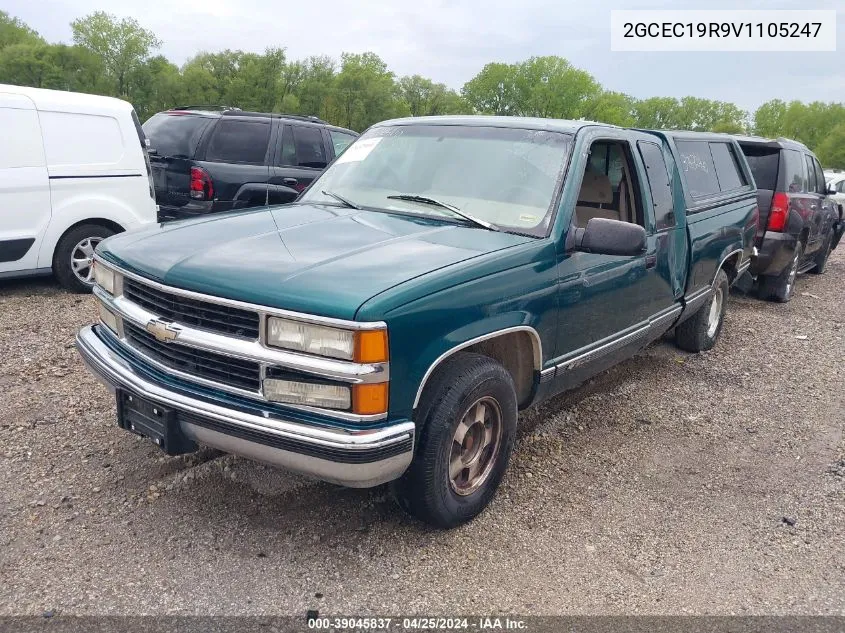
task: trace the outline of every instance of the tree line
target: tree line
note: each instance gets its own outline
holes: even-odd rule
[[[785,136],[803,142],[816,152],[824,166],[845,168],[845,104],[771,100],[750,113],[729,102],[695,97],[654,97],[639,100],[623,93],[607,90],[589,73],[556,56],[533,57],[518,63],[489,63],[458,91],[419,75],[397,77],[375,53],[343,53],[339,60],[326,56],[314,56],[299,60],[288,59],[284,48],[269,48],[262,54],[240,51],[200,52],[179,67],[156,53],[162,42],[132,18],[119,19],[102,11],[72,21],[73,44],[49,43],[22,21],[0,10],[0,83],[5,83],[116,96],[131,101],[142,120],[159,111],[181,105],[216,104],[251,110],[315,115],[334,124],[360,131],[380,120],[397,117],[451,114],[492,114],[592,120],[627,126],[757,134],[770,137]]]

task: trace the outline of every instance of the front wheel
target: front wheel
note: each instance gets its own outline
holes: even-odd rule
[[[679,325],[676,329],[676,343],[681,349],[691,352],[699,352],[708,350],[713,348],[722,330],[729,292],[729,280],[724,270],[719,270],[714,283],[710,301],[706,303],[692,316]]]
[[[488,357],[470,353],[459,353],[445,361],[425,390],[417,411],[417,423],[421,431],[414,461],[404,475],[392,484],[394,496],[403,509],[425,522],[440,528],[452,528],[469,521],[483,511],[492,499],[505,472],[514,443],[517,423],[517,402],[514,384],[510,375],[500,364]]]

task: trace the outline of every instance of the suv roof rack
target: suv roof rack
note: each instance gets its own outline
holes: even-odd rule
[[[177,106],[169,109],[173,111],[196,110],[225,112],[230,111],[240,111],[240,108],[232,106],[209,104],[195,104],[191,105]]]
[[[279,113],[264,113],[260,112],[244,111],[237,109],[225,110],[220,113],[223,115],[235,116],[254,117],[281,118],[307,121],[316,123],[327,124],[325,121],[315,116],[309,115],[302,115]]]

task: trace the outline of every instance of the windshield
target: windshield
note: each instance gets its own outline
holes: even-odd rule
[[[396,195],[426,198],[455,207],[464,214],[490,224],[501,230],[540,236],[547,233],[558,183],[566,163],[571,145],[571,136],[563,133],[534,130],[470,126],[430,125],[409,125],[375,128],[363,135],[350,146],[303,196],[301,202],[339,203],[333,193],[363,208],[442,216],[457,221],[467,221],[447,208],[418,200],[389,198]]]

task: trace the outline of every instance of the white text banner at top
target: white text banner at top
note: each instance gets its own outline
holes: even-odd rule
[[[836,51],[836,10],[611,10],[611,51],[669,52],[696,51],[711,52],[789,52]]]

